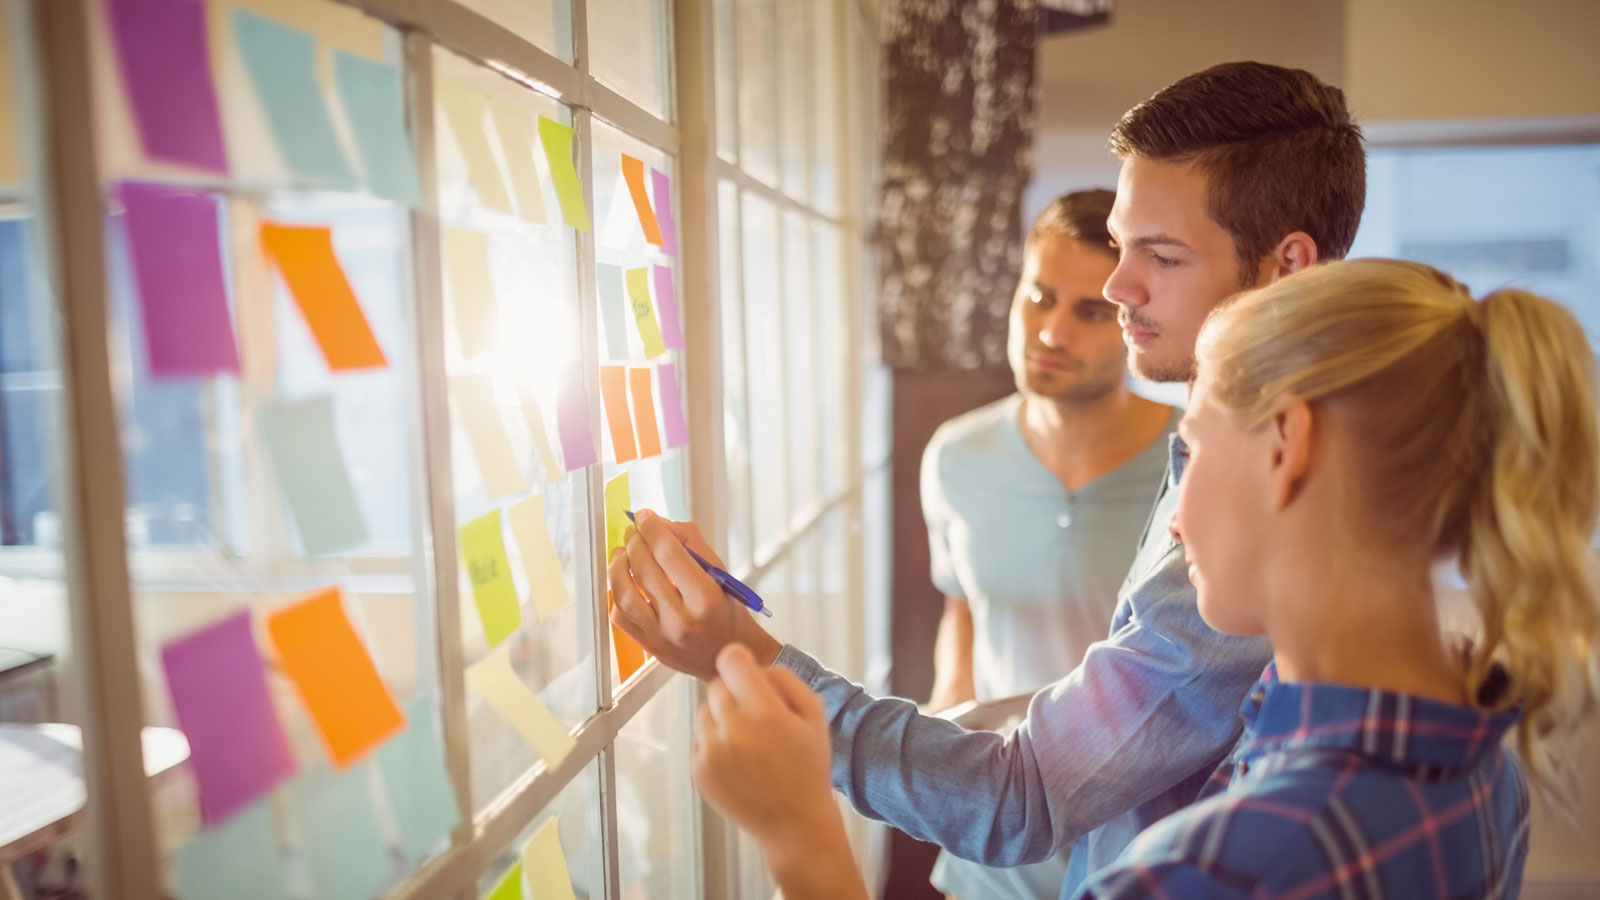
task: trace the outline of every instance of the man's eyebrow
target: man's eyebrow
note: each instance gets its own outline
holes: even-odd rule
[[[1136,238],[1127,243],[1127,248],[1134,249],[1156,246],[1173,246],[1184,249],[1189,249],[1189,245],[1181,240],[1166,234],[1156,234]]]

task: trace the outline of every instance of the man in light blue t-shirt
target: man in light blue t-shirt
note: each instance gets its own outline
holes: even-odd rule
[[[1099,294],[1118,261],[1105,226],[1115,197],[1109,190],[1087,190],[1059,196],[1040,214],[1027,237],[1025,265],[1011,308],[1008,354],[1018,393],[945,422],[923,455],[921,493],[929,533],[933,582],[946,597],[936,650],[936,683],[930,708],[937,711],[970,699],[987,700],[1036,691],[1077,667],[1089,645],[1107,635],[1117,596],[1167,465],[1167,436],[1175,425],[1178,411],[1134,395],[1125,381],[1127,351],[1114,306]],[[1067,851],[1040,863],[999,870],[942,853],[932,875],[934,886],[959,900],[1057,896],[1066,873]]]

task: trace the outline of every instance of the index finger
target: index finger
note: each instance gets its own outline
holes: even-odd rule
[[[694,590],[720,594],[721,590],[714,580],[695,562],[666,519],[643,510],[636,523],[639,534],[649,546],[651,555],[672,582],[684,593]]]

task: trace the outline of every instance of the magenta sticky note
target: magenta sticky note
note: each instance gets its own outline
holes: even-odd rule
[[[596,447],[589,426],[589,419],[584,390],[581,362],[574,360],[564,365],[560,379],[557,405],[558,429],[563,451],[563,464],[568,472],[593,464],[597,461]]]
[[[157,377],[206,375],[218,372],[239,372],[239,359],[228,301],[221,256],[217,206],[212,198],[202,193],[144,182],[124,181],[118,191],[124,210],[125,231],[135,273],[150,373]]]
[[[220,824],[293,774],[294,764],[290,749],[275,712],[265,677],[265,669],[252,633],[250,613],[247,609],[162,647],[161,655],[174,712],[190,746],[189,763],[198,780],[202,817],[210,825]]]
[[[663,414],[662,422],[668,448],[677,448],[687,444],[688,435],[679,387],[674,364],[662,363],[657,370],[659,389]]]
[[[146,154],[155,160],[180,164],[224,174],[229,171],[217,97],[213,83],[204,4],[199,0],[108,0],[110,23],[127,93]]]
[[[663,239],[663,251],[675,259],[678,254],[675,221],[672,202],[671,184],[670,177],[652,167],[651,171],[654,196],[654,211]]]
[[[684,349],[684,340],[675,292],[672,269],[662,266],[654,266],[653,271],[658,322],[665,347],[669,349]]]

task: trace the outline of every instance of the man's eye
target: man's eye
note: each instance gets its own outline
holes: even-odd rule
[[[1053,299],[1044,292],[1036,289],[1030,293],[1030,301],[1033,305],[1040,306],[1047,306],[1053,304]]]
[[[1113,315],[1111,311],[1102,307],[1097,306],[1085,307],[1080,312],[1080,316],[1084,321],[1096,323],[1109,320]]]
[[[1152,260],[1159,266],[1165,268],[1169,268],[1178,264],[1177,259],[1166,257],[1152,251],[1150,255]]]

